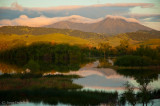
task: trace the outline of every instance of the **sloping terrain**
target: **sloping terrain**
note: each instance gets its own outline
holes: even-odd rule
[[[157,45],[155,46],[160,45],[158,42],[158,44],[154,42],[160,39],[160,31],[153,31],[155,30],[149,31],[142,31],[124,33],[112,35],[112,36],[108,34],[94,33],[84,32],[76,30],[64,29],[47,28],[39,27],[35,27],[17,26],[7,26],[3,27],[0,27],[0,49],[8,48],[13,47],[19,45],[23,45],[30,44],[34,42],[45,42],[60,43],[64,43],[82,45],[88,45],[97,46],[99,43],[104,42],[109,42],[110,45],[114,47],[119,45],[121,40],[127,39],[132,46],[136,46],[140,44]],[[145,42],[149,42],[150,43],[145,43]]]
[[[87,40],[76,37],[66,35],[57,33],[53,34],[49,34],[36,36],[34,35],[14,35],[16,34],[7,36],[5,35],[0,35],[0,50],[3,50],[8,49],[14,47],[25,45],[28,45],[35,42],[50,42],[54,44],[55,43],[65,43],[73,45],[88,45],[91,43]]]
[[[43,27],[53,28],[68,29],[79,30],[87,32],[104,33],[112,34],[116,34],[130,32],[134,32],[140,30],[145,30],[149,31],[153,29],[150,28],[145,26],[140,24],[141,23],[135,22],[129,22],[124,19],[120,18],[115,18],[117,19],[110,17],[108,17],[103,20],[95,23],[78,23],[72,22],[68,20],[69,21],[62,21],[45,26]]]

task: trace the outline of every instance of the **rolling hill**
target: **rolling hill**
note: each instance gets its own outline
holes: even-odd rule
[[[160,39],[151,39],[147,40],[140,42],[137,44],[134,45],[148,45],[153,48],[154,48],[158,46],[160,47]]]
[[[0,43],[1,47],[0,48],[6,48],[7,46],[10,47],[18,45],[29,44],[35,42],[45,42],[64,43],[74,44],[83,45],[88,45],[96,46],[101,42],[109,42],[111,46],[113,46],[114,47],[119,45],[121,40],[125,40],[124,39],[128,40],[131,45],[147,44],[152,45],[160,45],[160,44],[154,43],[153,40],[149,43],[144,43],[147,42],[151,39],[160,39],[160,31],[154,31],[156,30],[149,31],[145,31],[143,30],[134,32],[130,32],[112,35],[106,34],[97,33],[83,32],[78,30],[62,29],[48,28],[40,27],[36,27],[18,26],[6,26],[4,27],[0,27]]]
[[[137,46],[141,44],[151,45],[160,45],[160,43],[157,43],[159,44],[153,42],[152,38],[153,39],[156,41],[159,41],[160,39],[160,31],[157,31],[153,30],[151,31],[141,31],[131,32],[118,34],[114,36],[107,37],[105,38],[106,40],[104,41],[108,41],[112,46],[117,46],[119,45],[121,40],[125,40],[124,39],[129,41],[129,42],[132,46],[136,45]],[[149,43],[151,44],[147,43],[142,43],[145,42],[146,42],[150,40],[152,40],[152,42]]]
[[[102,38],[108,36],[110,36],[110,34],[95,33],[89,32],[85,32],[77,30],[65,29],[50,28],[40,27],[36,27],[20,26],[2,26],[4,27],[0,27],[0,34],[7,35],[15,34],[18,35],[43,35],[48,34],[59,33],[67,35],[72,36],[83,38],[85,39],[90,38]]]
[[[87,40],[76,37],[66,35],[57,33],[53,33],[55,34],[49,34],[36,36],[32,35],[20,35],[22,36],[18,35],[13,35],[15,34],[8,36],[0,36],[1,38],[0,40],[4,41],[17,40],[21,40],[27,42],[29,44],[35,42],[44,42],[42,41],[47,42],[62,43],[77,44],[88,44],[89,40],[88,42]]]
[[[133,40],[142,41],[148,40],[151,39],[160,39],[160,31],[157,31],[154,30],[150,31],[140,31],[134,32],[126,33],[127,36]]]
[[[46,42],[57,43],[61,44],[59,43],[64,43],[72,45],[90,45],[90,42],[87,40],[76,37],[66,35],[57,33],[53,33],[55,34],[38,35],[40,36],[30,35],[17,35],[13,34],[8,36],[4,35],[0,35],[0,50],[4,50],[14,47],[25,45],[29,45],[35,42]],[[93,43],[92,44],[93,46]]]

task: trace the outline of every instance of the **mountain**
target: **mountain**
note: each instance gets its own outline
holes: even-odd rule
[[[134,32],[140,30],[145,30],[149,31],[153,29],[150,28],[145,26],[140,24],[140,23],[132,21],[128,21],[126,17],[126,19],[124,18],[120,18],[108,17],[103,20],[93,23],[79,23],[67,20],[66,21],[62,21],[55,23],[45,26],[44,27],[52,28],[69,29],[78,30],[88,32],[103,33],[114,34],[130,32]]]

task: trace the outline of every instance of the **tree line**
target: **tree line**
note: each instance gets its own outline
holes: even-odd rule
[[[56,69],[60,71],[72,70],[76,70],[80,68],[80,64],[85,63],[90,60],[88,59],[90,58],[98,56],[99,56],[100,52],[95,48],[84,47],[76,45],[62,44],[54,44],[43,42],[37,42],[39,43],[34,43],[30,45],[26,46],[21,46],[10,49],[5,51],[1,51],[0,54],[0,59],[3,63],[4,62],[11,64],[14,64],[20,67],[27,68],[37,71],[40,70],[47,70]]]
[[[103,52],[103,54],[104,58],[111,57],[117,57],[115,63],[115,65],[122,66],[152,66],[150,65],[159,66],[160,64],[160,48],[158,45],[156,48],[152,48],[148,45],[140,45],[139,47],[135,48],[134,48],[131,46],[130,46],[128,41],[126,40],[122,40],[121,42],[120,40],[120,45],[115,47],[114,48],[110,46],[108,42],[99,44],[99,50]]]
[[[35,67],[40,67],[34,63],[38,61],[39,65],[47,63],[46,64],[48,65],[49,63],[57,65],[66,65],[84,62],[86,59],[98,57],[99,58],[103,57],[104,59],[110,57],[117,57],[115,64],[121,66],[144,66],[155,65],[159,65],[160,61],[160,47],[155,48],[151,48],[150,46],[145,45],[141,45],[135,49],[132,48],[127,40],[122,40],[119,46],[113,48],[108,42],[99,44],[98,48],[90,46],[83,46],[64,44],[54,44],[43,42],[34,43],[30,45],[26,46],[18,46],[14,48],[5,51],[1,51],[0,54],[0,59],[4,61],[6,61],[12,64],[16,64],[20,66],[27,66],[27,62],[30,66],[30,64],[34,64]]]

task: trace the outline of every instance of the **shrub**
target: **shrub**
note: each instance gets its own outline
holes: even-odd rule
[[[125,56],[121,56],[116,59],[115,64],[115,65],[120,66],[147,66],[152,65],[152,60],[148,57],[142,56],[144,57],[131,55],[127,55]]]
[[[39,65],[38,63],[33,60],[30,60],[25,66],[25,68],[27,68],[31,70],[32,71],[38,71],[40,66]]]

